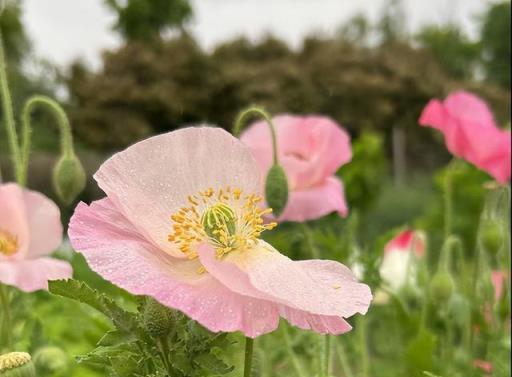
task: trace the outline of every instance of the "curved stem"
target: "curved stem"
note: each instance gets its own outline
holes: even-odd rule
[[[280,329],[281,327],[281,331],[285,344],[287,353],[293,367],[295,371],[296,377],[307,377],[301,364],[299,359],[296,356],[293,350],[290,338],[286,324],[281,324]]]
[[[233,129],[233,135],[238,137],[242,129],[243,124],[244,120],[250,116],[256,115],[262,117],[266,121],[269,126],[271,134],[272,141],[273,157],[273,161],[274,165],[278,165],[278,159],[277,138],[276,134],[275,127],[270,116],[263,108],[257,107],[251,107],[241,111],[236,118],[235,123]]]
[[[252,366],[253,357],[254,339],[247,337],[246,338],[245,344],[244,363],[244,372],[243,376],[245,377],[249,377],[251,376]]]
[[[70,124],[67,115],[59,104],[54,100],[48,97],[40,95],[37,95],[30,98],[25,102],[22,113],[22,133],[21,156],[21,175],[22,183],[25,183],[27,175],[30,150],[31,136],[32,131],[31,122],[31,115],[33,110],[38,106],[47,109],[55,118],[60,131],[61,155],[68,157],[74,154],[73,143],[73,139]]]
[[[0,89],[2,100],[2,106],[4,122],[6,130],[8,143],[15,174],[18,183],[20,183],[22,163],[14,115],[12,100],[8,82],[7,67],[4,50],[3,41],[3,37],[0,30]]]
[[[0,327],[0,335],[4,335],[2,336],[5,337],[5,345],[9,351],[12,347],[11,326],[10,305],[9,301],[8,294],[4,285],[0,284],[0,302],[3,314],[2,323],[2,327]],[[0,341],[0,347],[2,344]],[[1,352],[1,346],[0,349]]]

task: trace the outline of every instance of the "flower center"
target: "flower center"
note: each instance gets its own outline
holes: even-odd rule
[[[173,230],[169,236],[169,241],[174,242],[183,253],[191,259],[199,257],[194,247],[201,242],[208,242],[214,247],[219,258],[233,250],[248,248],[252,246],[263,231],[272,229],[277,225],[275,222],[264,224],[263,216],[272,212],[271,208],[263,209],[259,208],[262,197],[252,194],[243,194],[239,188],[227,188],[215,190],[210,188],[197,194],[188,196],[188,205],[182,208],[176,213],[171,216]]]
[[[14,254],[18,251],[18,242],[17,238],[12,235],[8,232],[0,229],[0,254],[3,254],[7,256],[10,256]]]

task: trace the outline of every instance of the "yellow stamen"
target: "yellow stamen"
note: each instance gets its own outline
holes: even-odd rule
[[[183,252],[190,259],[196,259],[198,255],[195,249],[199,242],[208,242],[214,247],[218,258],[238,249],[242,250],[252,247],[263,231],[275,228],[277,223],[264,224],[263,216],[271,213],[273,209],[260,209],[259,204],[264,198],[255,194],[242,195],[242,189],[227,186],[216,190],[210,187],[194,195],[188,195],[187,200],[189,205],[180,209],[175,213],[171,215],[172,225],[172,231],[167,240],[176,244],[177,248]]]
[[[10,233],[6,231],[0,230],[0,254],[7,255],[5,256],[10,256],[14,254],[18,251],[18,242],[17,238]]]

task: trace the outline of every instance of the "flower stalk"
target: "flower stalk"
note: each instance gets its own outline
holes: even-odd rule
[[[253,355],[254,343],[254,339],[250,338],[251,337],[246,337],[245,343],[244,362],[244,372],[243,376],[246,377],[250,377],[251,375],[252,367]]]

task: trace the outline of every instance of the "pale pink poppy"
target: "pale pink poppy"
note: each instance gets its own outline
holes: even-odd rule
[[[492,363],[485,360],[478,359],[474,359],[476,360],[473,360],[473,366],[487,373],[492,373],[493,369],[493,367]]]
[[[426,245],[424,232],[407,229],[398,234],[386,244],[382,261],[379,271],[382,279],[389,289],[393,291],[398,291],[408,283],[415,284],[416,266],[417,259],[425,254]]]
[[[511,171],[511,131],[498,128],[491,112],[486,103],[478,97],[465,91],[458,91],[451,94],[442,102],[436,99],[431,100],[424,109],[419,120],[420,125],[436,128],[444,134],[447,147],[452,154],[468,161],[492,176],[500,183],[505,183],[510,179]]]
[[[331,119],[323,116],[303,116],[281,115],[273,118],[276,131],[279,155],[279,162],[285,170],[288,179],[289,189],[288,204],[277,221],[296,221],[300,222],[316,219],[335,211],[341,216],[346,216],[348,212],[342,181],[334,175],[340,167],[350,161],[352,157],[350,138],[347,132]],[[239,138],[251,149],[264,178],[272,165],[273,153],[270,131],[268,125],[264,122],[256,122],[248,127]]]
[[[164,305],[180,310],[212,331],[241,331],[251,338],[277,329],[280,317],[284,317],[293,325],[323,333],[339,334],[352,329],[344,318],[367,311],[371,298],[370,287],[357,282],[351,271],[342,264],[333,261],[313,260],[296,262],[281,254],[270,245],[258,239],[261,232],[272,228],[275,224],[264,224],[261,218],[268,212],[260,209],[260,178],[258,168],[248,148],[222,129],[210,127],[195,127],[183,129],[144,140],[113,156],[101,166],[95,178],[107,197],[88,205],[80,202],[71,220],[69,234],[73,247],[84,255],[91,267],[106,279],[134,294],[152,296]]]
[[[62,241],[62,227],[59,208],[49,199],[40,193],[24,189],[16,184],[10,183],[0,185],[0,283],[14,286],[24,291],[29,292],[48,288],[48,280],[64,279],[72,276],[72,268],[67,262],[51,258],[50,254],[58,248]]]

